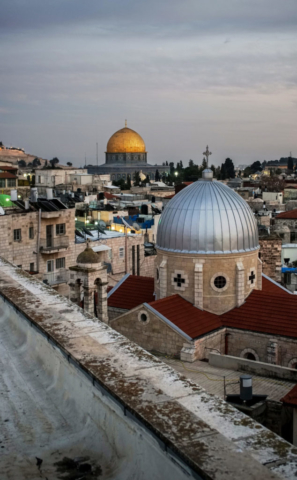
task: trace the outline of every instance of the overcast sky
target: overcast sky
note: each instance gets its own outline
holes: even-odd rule
[[[47,158],[58,157],[62,163],[72,161],[74,165],[82,165],[86,153],[88,163],[96,163],[96,141],[99,149],[99,163],[104,163],[104,154],[109,137],[128,120],[128,126],[138,132],[146,143],[149,163],[194,159],[199,164],[207,143],[212,153],[211,162],[218,166],[228,155],[236,164],[279,158],[291,153],[297,158],[297,0],[138,0],[2,0],[0,22],[0,140],[7,146],[22,146],[27,152]]]

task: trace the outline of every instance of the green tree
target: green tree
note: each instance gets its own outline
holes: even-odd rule
[[[26,166],[26,162],[23,160],[19,160],[18,162],[18,166],[22,168],[25,168]]]
[[[133,178],[134,182],[135,185],[139,185],[141,182],[139,171],[135,171],[134,174]]]
[[[158,170],[158,168],[155,173],[155,180],[156,182],[160,181],[160,177],[161,178],[159,171]]]
[[[59,163],[59,159],[56,157],[55,157],[49,161],[50,164],[52,168],[55,168],[58,163]]]
[[[70,168],[73,164],[71,162],[67,162],[67,164]]]
[[[256,161],[252,163],[249,168],[250,168],[251,172],[252,173],[256,173],[258,171],[262,171],[262,166],[260,161]]]
[[[294,166],[293,158],[290,156],[289,155],[288,160],[287,167],[289,172],[293,172]]]
[[[205,158],[203,158],[202,165],[203,170],[208,168],[207,162]]]
[[[191,158],[189,161],[189,167],[193,167],[194,166],[194,162]]]
[[[127,175],[127,189],[130,190],[131,188],[131,179],[130,175]]]
[[[33,167],[37,168],[36,167],[41,165],[41,163],[39,159],[39,158],[36,157],[36,159],[35,157],[32,163]]]

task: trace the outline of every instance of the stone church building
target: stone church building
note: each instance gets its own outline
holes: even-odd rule
[[[125,275],[119,283],[107,292],[108,320],[109,325],[146,349],[178,357],[186,361],[208,358],[209,352],[213,351],[293,368],[297,368],[297,320],[296,316],[297,298],[274,281],[262,273],[262,263],[259,257],[259,245],[257,225],[250,207],[237,193],[222,183],[213,180],[211,170],[206,169],[203,173],[203,178],[179,192],[168,204],[161,216],[158,228],[156,246],[157,254],[154,278]],[[107,311],[98,304],[98,312]],[[106,297],[101,293],[101,299]]]

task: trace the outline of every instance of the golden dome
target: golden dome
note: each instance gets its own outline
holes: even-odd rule
[[[107,148],[106,153],[133,153],[135,152],[140,153],[145,153],[146,151],[145,143],[140,135],[132,129],[126,127],[119,130],[112,135],[109,140],[107,144]]]

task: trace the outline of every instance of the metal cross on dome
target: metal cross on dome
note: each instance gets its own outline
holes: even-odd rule
[[[203,154],[207,159],[207,167],[208,165],[208,157],[213,153],[209,151],[209,148],[207,144],[206,149],[206,150],[207,151],[203,152]]]

